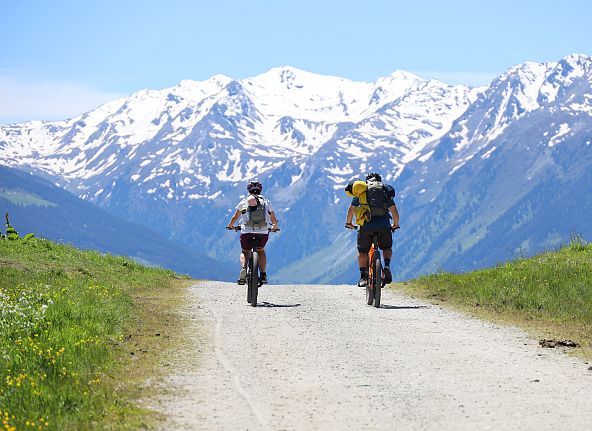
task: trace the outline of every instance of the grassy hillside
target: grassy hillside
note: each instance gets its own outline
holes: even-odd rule
[[[0,215],[8,212],[19,230],[35,233],[38,237],[42,237],[63,243],[69,243],[81,248],[104,251],[119,255],[129,256],[140,262],[153,266],[159,266],[200,278],[221,279],[228,276],[221,265],[201,252],[169,238],[169,232],[156,232],[144,226],[124,220],[105,211],[90,202],[81,199],[43,179],[15,169],[0,166]]]
[[[483,317],[519,325],[533,331],[541,337],[576,341],[581,347],[581,353],[587,357],[592,357],[592,244],[587,244],[579,236],[574,236],[569,244],[556,251],[544,253],[530,258],[523,258],[492,268],[461,274],[439,273],[396,285],[411,293],[426,298],[445,302]]]
[[[96,252],[83,251],[44,240],[0,240],[0,418],[2,430],[20,429],[57,430],[142,428],[145,419],[142,411],[128,400],[133,396],[130,387],[135,379],[148,377],[140,374],[153,372],[156,353],[164,350],[174,337],[166,334],[174,332],[176,322],[169,316],[171,303],[180,299],[183,281],[170,271],[143,267],[129,259]]]

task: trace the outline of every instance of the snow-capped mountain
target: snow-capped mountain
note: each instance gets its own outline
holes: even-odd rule
[[[454,124],[447,134],[424,148],[422,155],[405,167],[406,171],[399,177],[401,193],[406,206],[417,218],[405,244],[409,250],[420,250],[420,243],[430,243],[414,256],[407,252],[404,265],[410,273],[435,271],[439,266],[460,270],[496,264],[514,256],[550,248],[568,240],[570,234],[577,233],[592,239],[592,228],[588,221],[592,213],[592,170],[592,106],[592,58],[581,55],[570,55],[558,62],[541,64],[527,63],[510,69],[491,84]]]
[[[490,230],[494,224],[516,216],[528,198],[533,212],[537,187],[562,177],[567,182],[559,195],[569,202],[573,184],[582,183],[578,193],[586,192],[592,124],[592,58],[571,54],[558,62],[522,64],[512,68],[494,80],[489,87],[477,89],[425,79],[400,70],[371,84],[315,74],[288,67],[277,68],[252,78],[236,80],[219,75],[202,82],[182,81],[178,86],[162,90],[145,90],[102,106],[79,117],[61,122],[31,122],[0,127],[0,162],[49,177],[63,187],[117,215],[172,234],[177,239],[220,261],[237,260],[236,238],[223,230],[248,180],[261,178],[282,222],[282,233],[271,240],[272,269],[282,280],[305,281],[345,280],[356,266],[353,260],[355,237],[342,229],[348,200],[342,190],[349,179],[377,170],[397,188],[403,229],[398,234],[399,278],[429,272],[440,266],[450,269],[465,269],[505,259],[518,246],[528,253],[565,239],[566,229],[577,229],[587,235],[587,226],[578,226],[575,213],[561,223],[574,226],[535,233],[548,239],[511,235],[505,243],[489,244],[501,234]],[[538,215],[535,211],[521,226],[529,225]]]

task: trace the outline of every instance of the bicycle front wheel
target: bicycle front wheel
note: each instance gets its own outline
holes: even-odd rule
[[[253,252],[252,255],[250,269],[251,276],[250,276],[249,280],[250,300],[251,306],[256,307],[257,305],[257,301],[259,281],[259,260],[257,252]]]
[[[374,307],[380,308],[381,295],[382,287],[382,267],[381,262],[380,253],[376,253],[375,258],[373,264],[373,274],[372,281],[374,297]]]

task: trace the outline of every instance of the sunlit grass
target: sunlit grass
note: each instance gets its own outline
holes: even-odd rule
[[[521,258],[495,267],[462,274],[447,273],[443,272],[419,278],[404,284],[404,287],[423,296],[470,308],[477,312],[482,311],[493,317],[497,315],[505,320],[535,328],[541,333],[545,333],[551,336],[569,337],[589,351],[592,346],[592,246],[575,235],[569,244],[556,251],[544,253],[530,258]]]
[[[144,267],[128,259],[89,251],[84,251],[43,240],[0,241],[0,411],[1,429],[51,429],[55,430],[101,428],[105,418],[120,414],[116,410],[126,408],[113,392],[119,384],[118,360],[126,336],[134,322],[137,305],[133,298],[142,288],[168,288],[176,277],[169,271]]]

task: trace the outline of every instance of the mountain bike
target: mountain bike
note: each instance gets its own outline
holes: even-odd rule
[[[368,305],[375,305],[373,306],[380,309],[381,294],[382,288],[384,285],[384,273],[382,269],[382,263],[380,251],[378,247],[378,239],[381,233],[375,232],[371,234],[372,240],[372,244],[368,254],[367,270],[368,278],[368,284],[366,288],[366,301]]]
[[[258,251],[259,245],[259,239],[256,237],[252,237],[250,244],[250,255],[247,266],[246,285],[247,283],[247,302],[251,304],[251,306],[255,307],[257,306],[258,288],[262,285],[259,273],[260,268],[259,265],[259,255]],[[236,233],[241,231],[241,226],[234,226],[233,229]],[[269,227],[268,232],[279,232],[280,229],[271,230]]]
[[[367,305],[373,305],[377,308],[380,308],[382,287],[384,286],[384,273],[382,269],[382,263],[381,254],[378,245],[378,240],[380,236],[380,232],[374,232],[371,234],[372,244],[368,254],[368,258],[366,264],[366,274],[368,274],[368,283],[366,287],[366,301]],[[353,226],[353,228],[346,225],[346,228],[351,229],[358,230],[358,226]]]

